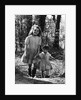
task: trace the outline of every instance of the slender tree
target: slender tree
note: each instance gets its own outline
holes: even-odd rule
[[[55,15],[51,15],[53,16],[54,23],[55,21]]]
[[[26,16],[27,18],[27,37],[32,26],[32,15],[28,15]]]
[[[56,24],[55,36],[55,40],[53,46],[58,49],[59,49],[59,33],[60,25],[61,15],[57,15]],[[54,17],[54,19],[55,19],[55,18]]]
[[[43,33],[44,30],[45,22],[46,15],[40,15],[39,18],[40,16],[39,23],[39,24]]]

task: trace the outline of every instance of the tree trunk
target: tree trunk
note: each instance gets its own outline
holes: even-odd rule
[[[53,16],[53,20],[55,23],[55,15],[51,15]]]
[[[56,26],[55,35],[55,39],[53,47],[54,45],[54,48],[59,49],[59,35],[60,23],[61,15],[57,15]]]
[[[27,37],[28,35],[30,30],[32,26],[32,15],[27,15]]]
[[[41,29],[42,33],[43,33],[45,25],[45,21],[46,15],[40,15],[39,18],[39,25]],[[42,46],[44,45],[42,35],[41,33],[42,43],[40,49],[41,52],[42,50]]]
[[[39,26],[41,27],[42,33],[44,31],[45,21],[46,15],[40,15],[39,24]]]

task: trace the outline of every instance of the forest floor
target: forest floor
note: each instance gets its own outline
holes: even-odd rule
[[[28,65],[23,63],[23,61],[22,63],[19,57],[16,57],[15,60],[15,84],[65,84],[65,76],[63,77],[58,76],[60,75],[55,75],[53,72],[55,71],[53,70],[50,72],[53,74],[50,74],[50,78],[41,78],[40,76],[41,74],[39,70],[37,70],[36,77],[33,78],[28,76]],[[51,61],[51,62],[53,65],[53,69],[56,67],[54,66],[58,66],[56,65],[61,66],[62,64],[62,62],[60,61]],[[63,69],[60,67],[62,70],[62,71],[60,71],[62,74]]]

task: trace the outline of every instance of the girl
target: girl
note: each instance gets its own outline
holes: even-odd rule
[[[28,67],[28,72],[31,77],[31,70],[32,62],[35,56],[39,54],[40,50],[41,43],[41,39],[40,34],[41,36],[41,30],[39,26],[37,25],[33,25],[29,33],[29,35],[30,36],[26,37],[25,42],[25,51],[21,59],[23,62],[28,63],[29,69]]]

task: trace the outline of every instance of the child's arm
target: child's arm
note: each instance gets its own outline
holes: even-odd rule
[[[39,56],[40,50],[39,52],[40,47],[38,47],[37,53],[34,58],[40,57]]]
[[[37,58],[41,59],[43,55],[43,53],[40,53],[34,56],[36,57],[33,58]]]
[[[55,60],[55,59],[52,55],[50,58],[51,60]]]
[[[55,59],[49,52],[49,60],[55,60]]]

